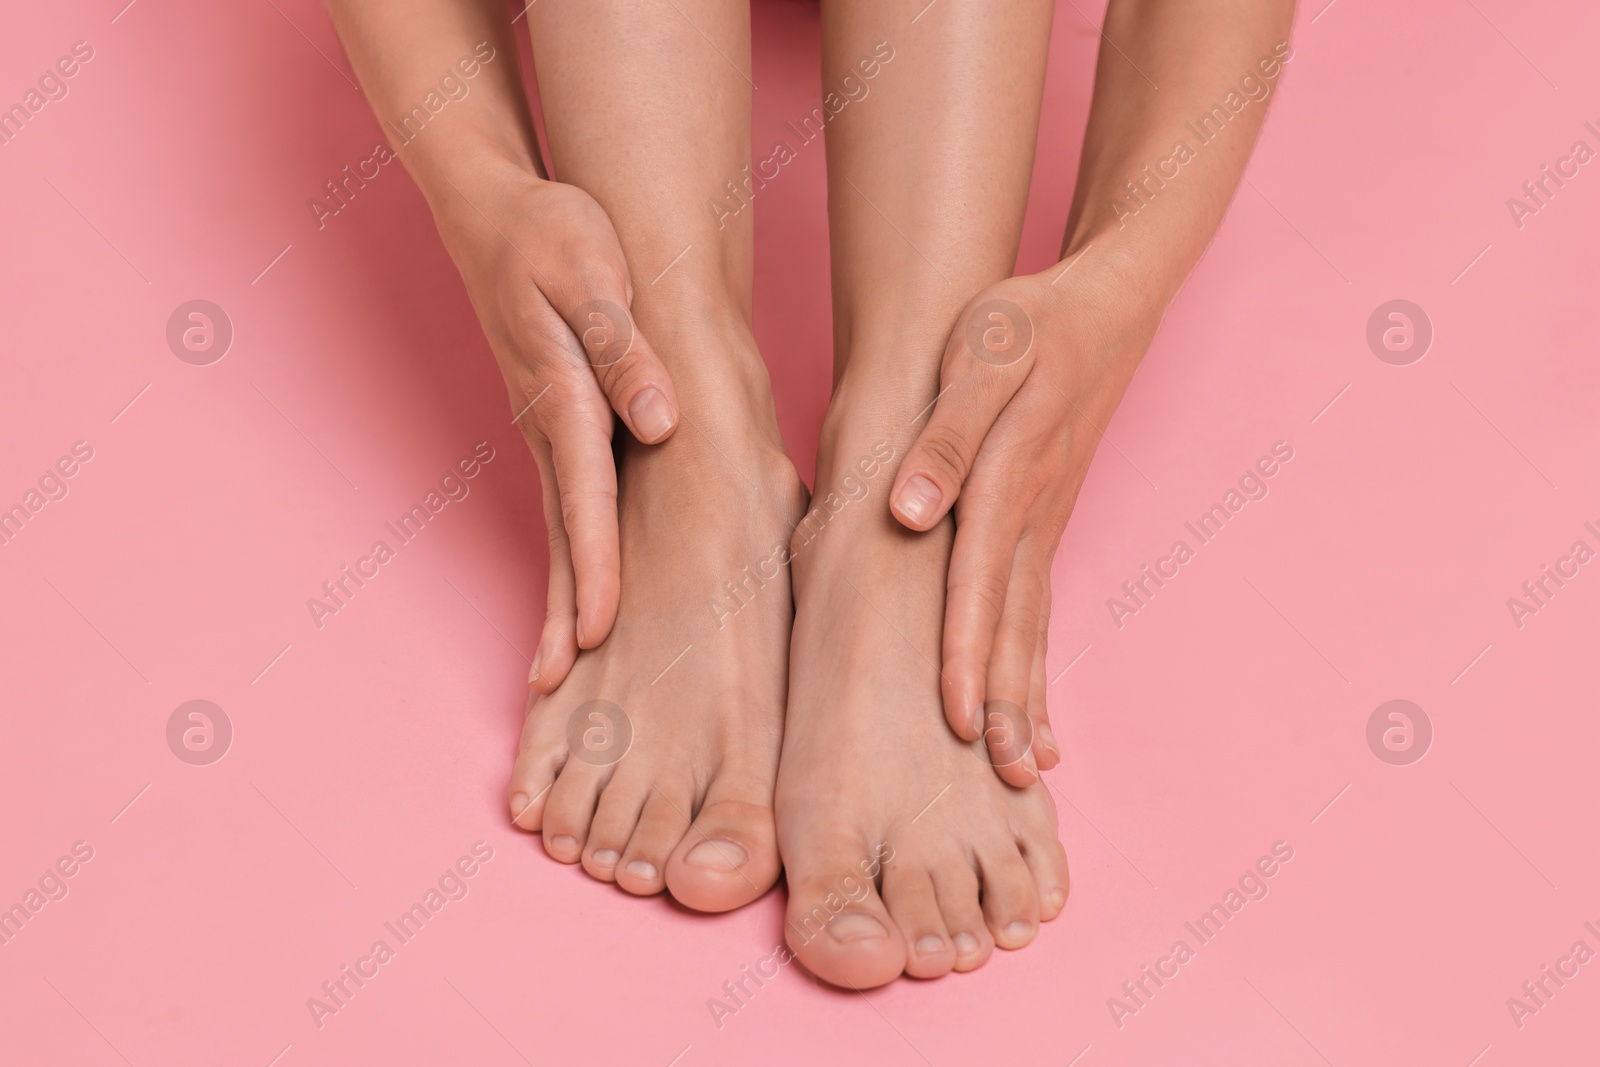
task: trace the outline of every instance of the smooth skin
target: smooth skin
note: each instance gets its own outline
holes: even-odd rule
[[[824,91],[878,59],[870,93],[827,123],[836,389],[824,425],[812,502],[784,453],[751,327],[752,209],[720,217],[706,207],[749,162],[749,9],[739,0],[532,5],[527,12],[558,185],[540,162],[515,76],[506,14],[491,0],[464,5],[333,0],[336,20],[378,114],[404,112],[451,61],[489,39],[506,64],[402,157],[426,192],[519,405],[536,400],[527,434],[540,463],[553,546],[550,608],[508,800],[515,824],[542,833],[549,854],[636,894],[669,891],[689,906],[716,912],[750,902],[788,870],[787,939],[808,969],[854,989],[979,967],[996,947],[1021,948],[1064,907],[1069,879],[1049,791],[1038,775],[1060,760],[1043,703],[1050,561],[1097,441],[1169,302],[1212,234],[1248,156],[1266,103],[1252,105],[1131,218],[1109,206],[1124,180],[1169,154],[1182,125],[1220,98],[1286,32],[1292,7],[1282,0],[1112,0],[1078,188],[1058,269],[1011,278],[1030,178],[1053,5],[1049,0],[823,1]],[[583,305],[599,298],[628,309],[632,347],[618,365],[594,357]],[[623,751],[587,747],[596,699],[623,707],[632,735]],[[614,464],[595,450],[610,440],[613,407],[629,429]],[[780,558],[780,576],[751,582],[750,563]],[[671,416],[654,422],[631,407],[642,396]],[[715,602],[737,582],[736,613]],[[1025,323],[1030,344],[1009,348]]]
[[[999,755],[1019,731],[1005,716],[984,716],[980,709],[1027,707],[1041,767],[1056,747],[1042,696],[1051,564],[1095,450],[1163,315],[1214,234],[1242,175],[1282,70],[1294,7],[1292,0],[1112,0],[1107,12],[1083,156],[1060,262],[1040,273],[1003,280],[972,297],[951,333],[940,371],[938,404],[899,470],[892,495],[893,514],[910,530],[932,530],[953,510],[956,520],[942,639],[944,709],[951,728],[968,740],[984,733],[1008,782],[1028,781],[1029,761],[1004,762]],[[1245,103],[1203,146],[1189,126],[1232,92]],[[1196,151],[1193,160],[1161,166],[1181,139]],[[1025,353],[1004,350],[1007,331],[1032,338]],[[1022,311],[1017,321],[992,317],[998,300]],[[997,329],[981,357],[967,337]],[[1144,182],[1136,199],[1125,183]],[[1240,88],[1245,75],[1253,76],[1255,89]]]
[[[1014,266],[1031,174],[1053,5],[1049,0],[941,0],[913,23],[926,0],[871,3],[823,0],[823,88],[836,87],[881,40],[895,50],[865,99],[847,106],[828,127],[829,213],[835,331],[835,387],[820,441],[815,497],[849,496],[851,478],[868,486],[866,498],[843,509],[794,559],[796,617],[791,645],[789,702],[777,795],[778,835],[790,891],[785,923],[789,945],[810,971],[837,985],[868,989],[907,974],[928,979],[981,966],[998,947],[1020,949],[1063,907],[1069,884],[1051,794],[1040,781],[1016,789],[997,778],[981,743],[962,742],[942,720],[939,645],[953,522],[947,518],[928,534],[911,534],[889,515],[887,491],[937,392],[940,358],[951,326],[971,295],[1009,276]],[[862,893],[845,892],[863,859],[886,852],[892,856]],[[893,456],[874,477],[864,479],[861,463],[877,449]]]
[[[610,220],[594,198],[575,185],[548,181],[518,70],[513,26],[503,4],[491,0],[445,3],[435,0],[326,0],[330,16],[378,120],[396,127],[433,92],[439,100],[441,75],[450,73],[468,92],[428,120],[412,141],[391,144],[430,206],[445,246],[456,263],[507,385],[511,407],[540,471],[551,556],[546,622],[529,680],[544,693],[559,685],[581,649],[599,646],[615,621],[620,588],[615,466],[612,458],[613,408],[637,440],[656,443],[672,435],[679,425],[678,400],[670,376],[636,322],[599,322],[590,310],[600,301],[628,311],[635,295],[634,280]],[[485,41],[494,55],[469,79],[456,64],[476,60]],[[632,337],[621,359],[603,343],[616,333]]]
[[[732,616],[717,611],[725,587],[787,542],[806,502],[805,489],[782,447],[769,381],[752,335],[753,213],[720,220],[706,206],[750,159],[749,21],[743,0],[544,2],[526,11],[556,182],[545,180],[516,72],[510,12],[497,0],[460,3],[338,0],[336,22],[379,114],[401,113],[438,81],[442,70],[487,38],[499,52],[464,100],[450,104],[403,155],[428,195],[520,409],[555,382],[522,420],[541,470],[551,545],[550,605],[507,799],[515,826],[538,833],[549,856],[641,896],[667,891],[690,908],[724,912],[770,890],[780,871],[771,806],[781,737],[792,602],[786,570]],[[543,275],[570,279],[567,300],[606,299],[630,309],[635,346],[615,365],[572,354],[588,323],[542,313]],[[665,438],[632,425],[612,457],[610,396],[619,414],[652,388],[671,400],[674,427]],[[596,715],[594,700],[622,709],[621,723]]]

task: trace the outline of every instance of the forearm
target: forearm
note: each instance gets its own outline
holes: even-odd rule
[[[503,0],[326,0],[330,16],[386,137],[439,217],[456,212],[461,204],[457,190],[470,197],[483,182],[495,180],[498,172],[544,176],[530,112],[521,82],[513,26]]]
[[[1153,311],[1164,310],[1214,234],[1239,181],[1292,50],[1287,46],[1294,0],[1111,0],[1106,17],[1093,99],[1076,190],[1063,245],[1063,259],[1069,262],[1087,248]]]

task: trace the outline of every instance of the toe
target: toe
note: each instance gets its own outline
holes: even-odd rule
[[[603,790],[581,859],[585,870],[600,881],[615,881],[622,854],[637,825],[648,794],[648,787],[626,779],[619,773]]]
[[[1030,679],[1028,712],[1033,725],[1033,751],[1040,770],[1050,770],[1059,765],[1061,759],[1059,746],[1051,729],[1048,710],[1047,642],[1048,622],[1048,597],[1046,612],[1041,618],[1040,631]]]
[[[722,912],[742,906],[763,895],[776,881],[780,865],[777,852],[770,791],[725,789],[714,781],[699,814],[666,865],[666,880],[673,897],[686,906],[704,912]]]
[[[562,766],[564,748],[561,736],[550,728],[539,697],[531,697],[523,728],[518,752],[508,786],[508,803],[513,824],[522,830],[540,832],[550,791]]]
[[[905,942],[874,888],[877,851],[858,841],[839,841],[822,849],[804,850],[790,858],[786,937],[797,958],[816,976],[835,985],[857,989],[875,988],[896,979],[906,968]]]
[[[941,914],[932,879],[926,869],[907,862],[889,864],[884,870],[882,896],[888,911],[904,937],[906,952],[905,973],[917,978],[935,978],[947,973],[954,967],[956,954]]]
[[[628,892],[640,895],[653,895],[664,889],[667,860],[681,841],[689,826],[690,791],[682,785],[651,786],[634,830],[615,870],[616,883]]]
[[[980,906],[980,884],[977,875],[964,860],[955,859],[945,864],[934,868],[931,873],[937,899],[945,927],[949,933],[954,960],[953,969],[959,972],[970,971],[982,965],[992,953],[994,944]]]
[[[1008,842],[980,854],[980,865],[983,883],[982,906],[985,919],[997,945],[1006,949],[1018,949],[1030,942],[1038,928],[1040,910],[1033,875],[1013,842]]]
[[[1066,853],[1060,842],[1053,837],[1041,842],[1019,841],[1023,856],[1032,875],[1038,901],[1041,920],[1048,922],[1056,918],[1063,909],[1070,890],[1070,884]]]
[[[560,772],[545,801],[542,819],[542,836],[546,853],[561,863],[577,863],[582,855],[603,787],[610,776],[609,769],[598,768],[578,760],[569,760]]]

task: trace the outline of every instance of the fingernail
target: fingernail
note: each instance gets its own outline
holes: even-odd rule
[[[886,932],[881,924],[870,916],[857,913],[847,913],[836,917],[828,923],[827,930],[836,941],[848,942],[885,936]]]
[[[708,869],[733,870],[742,866],[749,860],[744,848],[733,842],[719,839],[704,841],[694,847],[685,857],[685,862],[691,865]]]
[[[902,516],[915,524],[921,525],[931,520],[941,499],[940,491],[929,479],[921,475],[913,475],[901,488],[895,499],[896,506]]]
[[[1042,746],[1055,755],[1059,755],[1059,749],[1049,724],[1039,724],[1036,728],[1036,737]]]
[[[954,935],[953,942],[959,955],[968,956],[977,953],[981,947],[978,940],[973,934],[966,932],[961,932]]]
[[[528,797],[525,793],[517,792],[510,797],[510,808],[513,821],[519,818],[528,807],[530,802]]]
[[[542,657],[542,650],[537,650],[531,664],[528,679],[530,685],[538,681],[540,674],[539,669]]]
[[[653,443],[667,434],[673,427],[673,416],[667,400],[658,389],[648,388],[636,395],[629,408],[631,421],[646,443]]]

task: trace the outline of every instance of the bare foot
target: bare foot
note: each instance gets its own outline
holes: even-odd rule
[[[702,382],[681,371],[674,376],[684,403],[684,424],[668,443],[646,447],[629,440],[623,447],[618,473],[622,591],[617,622],[603,645],[580,653],[570,673],[546,696],[534,689],[508,791],[514,824],[541,833],[548,855],[639,895],[666,890],[684,905],[703,911],[725,911],[755,900],[774,884],[779,870],[771,803],[781,740],[792,604],[786,558],[789,535],[805,504],[805,490],[781,446],[763,373]],[[749,346],[741,365],[749,366],[755,347],[741,336],[732,343]],[[729,345],[722,337],[701,339],[707,345]]]
[[[1067,864],[1047,786],[1010,787],[996,776],[982,741],[967,743],[952,735],[942,711],[938,657],[952,528],[949,520],[927,533],[910,533],[893,520],[885,503],[899,457],[869,429],[887,420],[855,419],[831,411],[819,462],[817,498],[874,468],[862,458],[894,456],[871,475],[866,499],[846,506],[807,544],[799,531],[794,560],[797,613],[791,646],[790,691],[776,802],[778,838],[790,888],[785,936],[809,970],[835,985],[868,989],[905,974],[924,978],[973,969],[986,961],[994,946],[1019,949],[1061,911],[1068,891]]]

